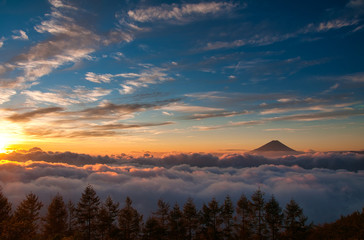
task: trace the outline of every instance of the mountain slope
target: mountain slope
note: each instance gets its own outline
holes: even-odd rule
[[[279,141],[278,140],[274,140],[252,151],[253,152],[296,152],[296,151],[290,148]]]

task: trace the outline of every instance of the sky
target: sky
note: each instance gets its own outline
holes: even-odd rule
[[[96,1],[77,1],[55,0],[16,1],[1,0],[0,5],[0,120],[2,144],[17,148],[39,147],[49,150],[70,150],[75,152],[112,154],[124,152],[194,152],[245,151],[254,149],[273,139],[279,139],[294,149],[323,151],[342,150],[363,150],[364,134],[364,58],[363,38],[364,34],[364,0],[336,1],[226,1]]]
[[[16,206],[28,192],[36,193],[45,204],[57,193],[76,202],[86,185],[91,184],[103,200],[108,194],[121,203],[129,195],[138,208],[146,215],[154,209],[159,198],[182,204],[189,197],[193,197],[199,206],[215,197],[221,202],[228,193],[235,203],[242,193],[249,196],[260,187],[267,199],[273,194],[283,206],[293,198],[303,207],[306,215],[316,223],[335,220],[341,216],[363,208],[364,156],[356,151],[364,151],[364,0],[332,1],[205,1],[39,0],[0,0],[0,189]],[[279,140],[300,153],[296,155],[279,157],[275,159],[245,153],[272,140]]]

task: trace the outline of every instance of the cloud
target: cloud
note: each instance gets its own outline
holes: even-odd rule
[[[33,27],[39,33],[50,37],[33,45],[27,50],[17,56],[13,57],[10,61],[6,63],[6,67],[2,74],[15,74],[18,76],[6,82],[8,86],[20,88],[24,88],[24,82],[33,82],[44,76],[49,74],[56,69],[64,66],[78,63],[84,60],[92,60],[91,54],[103,45],[108,45],[116,42],[131,41],[130,36],[118,29],[112,29],[107,33],[99,34],[86,24],[82,24],[81,18],[86,17],[87,11],[82,11],[78,8],[63,1],[59,0],[50,0],[51,8],[51,12],[45,15],[45,20]],[[16,35],[12,36],[16,39],[26,39],[27,35],[24,31],[18,30]],[[21,81],[17,80],[21,77]]]
[[[219,111],[223,111],[223,109],[222,108],[218,108],[199,106],[194,106],[183,103],[181,103],[175,102],[161,108],[163,110],[179,112],[210,112]]]
[[[50,114],[58,112],[64,111],[64,109],[59,107],[51,107],[47,108],[40,108],[36,110],[24,113],[18,114],[14,114],[7,118],[9,120],[13,122],[25,122],[30,121],[33,119],[31,118],[41,117],[47,114]]]
[[[166,4],[156,7],[151,7],[143,9],[129,10],[128,13],[129,18],[135,21],[140,22],[146,22],[166,20],[178,20],[179,22],[186,21],[192,17],[196,15],[204,15],[211,14],[213,15],[230,12],[235,6],[234,4],[226,2],[205,2],[200,3],[187,3],[179,5],[175,4],[168,5]]]
[[[88,89],[82,86],[76,86],[75,88],[71,89],[66,88],[62,90],[60,89],[52,90],[52,92],[46,92],[25,90],[20,93],[28,97],[28,104],[35,103],[33,104],[44,103],[48,103],[55,104],[63,106],[67,106],[75,104],[86,103],[90,103],[98,101],[101,98],[111,93],[112,90],[107,89],[99,88]]]
[[[63,0],[49,0],[49,3],[56,8],[66,8],[74,10],[78,10],[78,8],[77,7],[66,4],[65,4]]]
[[[155,126],[160,126],[173,124],[173,122],[163,122],[159,123],[145,123],[127,124],[118,123],[116,124],[107,124],[93,127],[94,129],[103,130],[108,130],[117,129],[117,130],[121,129],[140,128]]]
[[[337,83],[335,84],[328,89],[322,92],[325,94],[329,93],[333,91],[339,87],[340,85],[341,84]]]
[[[169,101],[173,102],[175,101],[174,99],[163,102],[145,103],[120,104],[115,104],[107,102],[102,104],[99,106],[95,107],[87,108],[78,112],[74,112],[75,114],[79,114],[87,118],[95,119],[107,117],[114,114],[118,116],[121,115],[128,114],[136,112],[144,111],[148,109],[159,109],[163,106],[169,103]]]
[[[356,19],[350,19],[352,20],[346,19],[335,19],[324,22],[321,22],[317,24],[314,24],[312,23],[306,26],[306,28],[302,30],[304,33],[315,32],[326,32],[331,30],[340,29],[345,27],[357,25],[359,21]]]
[[[328,94],[340,86],[336,84],[329,88],[332,90],[323,92],[327,94],[324,98],[322,95],[307,97],[294,96],[289,94],[277,94],[273,93],[264,95],[260,94],[225,93],[221,92],[203,92],[187,94],[185,96],[193,99],[197,99],[206,104],[222,107],[227,110],[219,112],[221,113],[229,115],[227,109],[235,109],[230,113],[238,115],[244,114],[257,115],[256,121],[272,121],[289,120],[290,117],[303,120],[314,119],[319,119],[350,116],[361,114],[360,102],[347,95]],[[271,117],[261,118],[261,115],[279,115],[275,118]],[[217,110],[211,114],[219,114],[218,110]],[[193,120],[195,117],[191,116]]]
[[[350,0],[348,4],[346,5],[349,7],[353,7],[353,8],[357,7],[364,6],[364,1],[362,0]]]
[[[364,115],[364,109],[347,109],[343,110],[339,110],[330,112],[322,112],[314,113],[300,114],[287,116],[275,117],[267,120],[275,121],[290,120],[307,121],[311,121],[329,119],[344,118],[352,116],[363,115]]]
[[[0,104],[2,104],[10,100],[11,96],[15,95],[16,93],[16,91],[11,89],[4,89],[0,88]]]
[[[291,38],[296,36],[296,34],[291,34],[273,35],[265,34],[267,35],[257,34],[250,38],[244,39],[240,39],[229,42],[218,41],[216,42],[211,42],[207,43],[205,47],[201,49],[206,51],[210,50],[213,50],[225,48],[236,48],[248,45],[251,46],[261,46],[270,45],[274,43],[283,41]]]
[[[341,77],[341,79],[350,81],[356,83],[363,83],[364,81],[364,72],[358,72],[360,73],[356,73],[347,75]]]
[[[230,112],[224,111],[215,111],[217,112],[205,113],[197,113],[190,115],[181,117],[183,118],[181,119],[190,120],[198,120],[210,118],[223,117],[230,117],[242,115],[248,114],[250,112],[246,111],[238,112],[234,111]]]
[[[124,82],[119,85],[123,88],[119,90],[120,94],[130,94],[134,92],[138,88],[147,87],[153,84],[159,84],[168,81],[172,81],[175,79],[167,74],[168,69],[164,68],[156,67],[150,64],[145,65],[141,65],[142,69],[139,73],[130,73],[108,74],[98,74],[91,72],[87,72],[85,79],[92,82],[99,83],[108,83],[115,79],[123,79]]]
[[[92,82],[96,83],[100,83],[105,82],[103,83],[108,83],[112,80],[110,79],[114,76],[111,74],[100,74],[98,75],[94,73],[90,72],[89,72],[87,73],[86,74],[85,79]]]
[[[115,104],[107,101],[102,101],[96,106],[83,108],[79,109],[73,105],[72,110],[65,107],[72,102],[81,103],[91,101],[98,100],[100,92],[103,93],[103,89],[94,89],[95,91],[83,88],[74,88],[70,94],[74,97],[69,96],[64,101],[67,103],[59,103],[60,107],[36,108],[36,110],[24,112],[20,109],[6,109],[2,110],[7,114],[4,118],[12,122],[25,122],[20,125],[23,134],[31,138],[37,138],[41,137],[45,139],[54,138],[92,138],[121,136],[127,134],[131,138],[134,133],[138,134],[138,130],[146,131],[150,131],[149,128],[160,127],[167,125],[174,124],[174,122],[167,122],[158,120],[140,121],[131,121],[135,114],[147,111],[160,110],[162,107],[174,102],[179,101],[179,99],[169,99],[144,103]],[[36,91],[37,101],[43,101],[46,103],[58,103],[61,99],[60,94],[57,98],[45,100],[41,99],[42,94]],[[54,97],[53,95],[45,94],[44,97]],[[33,92],[25,92],[33,97]],[[21,113],[12,113],[17,111]],[[81,108],[84,105],[80,104]]]
[[[27,36],[26,32],[25,32],[22,30],[14,30],[13,33],[16,34],[11,37],[15,40],[19,39],[17,40],[29,40],[28,36]]]
[[[0,158],[9,160],[0,162],[0,183],[6,196],[16,204],[21,201],[26,193],[31,191],[39,196],[44,203],[48,204],[51,196],[60,193],[68,200],[78,201],[83,190],[88,184],[92,185],[103,200],[109,195],[116,201],[122,202],[129,195],[138,209],[147,216],[156,209],[156,201],[161,198],[172,204],[176,202],[182,205],[188,197],[193,197],[198,207],[214,198],[221,202],[228,193],[235,204],[242,193],[250,196],[258,187],[266,193],[266,199],[273,193],[283,207],[292,197],[302,206],[306,215],[316,223],[335,220],[342,214],[348,214],[363,207],[364,192],[362,188],[364,181],[364,160],[363,155],[352,153],[310,153],[297,156],[289,156],[278,159],[268,159],[260,156],[244,155],[226,155],[219,157],[209,154],[189,154],[169,155],[159,158],[155,158],[149,155],[138,157],[123,155],[111,157],[93,156],[72,153],[48,152],[36,148],[29,151],[20,151],[7,154],[0,154]],[[352,170],[339,170],[347,167]]]
[[[0,49],[3,45],[5,40],[7,40],[3,37],[0,38]],[[2,72],[0,71],[0,74],[2,74]],[[1,67],[1,66],[0,66]],[[1,69],[0,69],[1,70]]]
[[[269,122],[286,121],[315,121],[332,119],[345,118],[353,116],[357,116],[364,115],[364,109],[346,109],[344,110],[340,110],[319,112],[300,114],[296,114],[286,115],[275,117],[265,118],[261,118],[257,120],[247,121],[229,122],[225,124],[220,125],[200,126],[194,126],[195,129],[202,131],[215,130],[219,129],[239,127],[244,126],[259,125],[264,124]],[[267,112],[266,114],[276,114],[284,112],[279,110]]]

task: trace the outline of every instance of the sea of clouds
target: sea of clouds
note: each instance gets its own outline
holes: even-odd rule
[[[203,154],[173,154],[155,157],[150,154],[138,157],[123,154],[116,156],[95,156],[66,152],[46,152],[36,148],[27,151],[16,151],[0,155],[0,183],[3,192],[15,206],[30,192],[36,193],[46,206],[55,194],[60,193],[66,201],[71,200],[77,203],[85,187],[90,183],[103,201],[108,195],[123,205],[126,196],[130,196],[136,208],[146,215],[156,210],[157,199],[163,199],[172,205],[177,202],[182,206],[188,197],[192,197],[198,207],[209,201],[214,197],[222,203],[226,195],[230,195],[235,203],[243,193],[248,197],[259,188],[264,192],[266,200],[273,194],[279,201],[282,207],[292,198],[296,200],[304,210],[310,221],[317,223],[332,221],[343,215],[364,208],[364,154],[349,152],[305,153],[298,155],[286,156],[275,158],[245,154],[227,154],[223,155]]]

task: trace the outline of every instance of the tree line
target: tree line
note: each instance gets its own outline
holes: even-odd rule
[[[347,217],[349,220],[343,217],[335,223],[316,226],[307,223],[307,217],[303,214],[303,210],[293,199],[287,203],[283,210],[274,196],[264,199],[264,193],[259,188],[248,199],[243,193],[235,206],[228,195],[221,204],[214,198],[209,202],[204,204],[201,209],[197,208],[192,198],[187,199],[183,206],[179,206],[176,202],[173,206],[161,199],[157,202],[157,208],[150,216],[145,219],[132,204],[132,200],[127,196],[122,206],[108,197],[102,202],[90,184],[84,190],[77,204],[70,201],[66,203],[60,194],[55,195],[47,208],[45,216],[41,217],[40,212],[43,204],[34,193],[29,193],[13,212],[12,205],[0,190],[0,239],[7,240],[21,240],[25,239],[44,240],[109,240],[113,239],[132,240],[167,240],[171,239],[180,240],[210,240],[243,239],[273,240],[286,239],[363,239],[364,233],[364,211],[361,213],[357,212]]]

